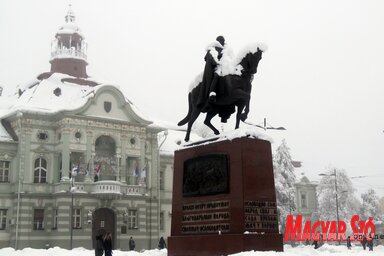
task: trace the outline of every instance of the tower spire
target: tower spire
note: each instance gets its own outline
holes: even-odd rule
[[[75,22],[75,15],[72,9],[72,5],[69,4],[68,10],[65,16],[65,23],[59,27],[51,46],[51,72],[55,72],[67,74],[76,77],[87,77],[86,71],[87,61],[86,50],[87,52],[87,44],[84,39],[84,37],[80,29]]]
[[[65,17],[66,24],[67,23],[75,23],[75,17],[74,13],[72,9],[72,4],[69,4],[67,14]]]

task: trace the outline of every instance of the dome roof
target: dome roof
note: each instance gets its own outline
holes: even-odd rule
[[[77,25],[78,24],[72,23],[66,23],[59,27],[59,28],[57,32],[56,33],[56,37],[57,35],[68,34],[77,34],[81,37],[84,38],[84,37],[80,29]]]
[[[310,183],[309,179],[305,176],[302,177],[300,182],[303,183]]]
[[[77,34],[84,38],[82,33],[80,29],[77,25],[75,21],[76,21],[76,18],[74,13],[72,9],[71,10],[71,5],[69,5],[69,8],[65,17],[65,23],[61,26],[59,28],[56,34],[57,37],[57,35],[68,34]]]

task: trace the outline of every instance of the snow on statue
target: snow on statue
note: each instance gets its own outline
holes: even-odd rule
[[[257,70],[258,64],[262,57],[262,53],[266,50],[266,47],[260,44],[251,45],[241,52],[237,58],[232,58],[231,53],[226,44],[224,37],[218,36],[215,42],[208,47],[205,57],[206,64],[204,69],[204,73],[196,80],[196,86],[192,86],[188,96],[189,109],[186,117],[177,124],[181,126],[188,123],[187,132],[185,137],[185,141],[189,141],[191,129],[192,125],[201,113],[206,113],[206,117],[204,122],[216,135],[220,133],[210,122],[212,118],[218,114],[221,120],[225,124],[237,106],[236,124],[235,129],[239,128],[240,120],[245,121],[249,112],[249,106],[253,77]]]

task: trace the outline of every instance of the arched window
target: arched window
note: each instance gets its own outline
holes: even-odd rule
[[[95,144],[95,152],[96,154],[94,158],[95,174],[94,181],[108,180],[116,180],[118,173],[118,167],[116,153],[116,144],[114,139],[110,136],[102,135],[96,139]]]
[[[44,158],[40,157],[35,160],[34,169],[34,183],[46,183],[47,167],[47,162]]]

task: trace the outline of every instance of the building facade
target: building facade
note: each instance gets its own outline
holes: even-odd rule
[[[82,33],[76,24],[74,12],[70,9],[65,17],[65,23],[59,29],[52,44],[51,71],[39,75],[33,81],[18,89],[17,93],[9,98],[1,97],[0,116],[0,247],[10,246],[18,249],[27,247],[40,248],[59,246],[63,248],[85,247],[93,249],[96,234],[111,232],[113,239],[113,247],[128,250],[128,241],[131,236],[135,239],[137,250],[155,248],[161,236],[167,237],[170,232],[173,162],[172,150],[164,153],[161,147],[167,139],[167,131],[143,116],[125,96],[118,86],[100,83],[87,75],[86,68],[87,64],[86,44]]]
[[[296,213],[302,215],[304,220],[311,220],[318,211],[318,202],[316,190],[317,185],[313,183],[311,183],[307,177],[303,176],[300,181],[294,184],[295,189]]]

